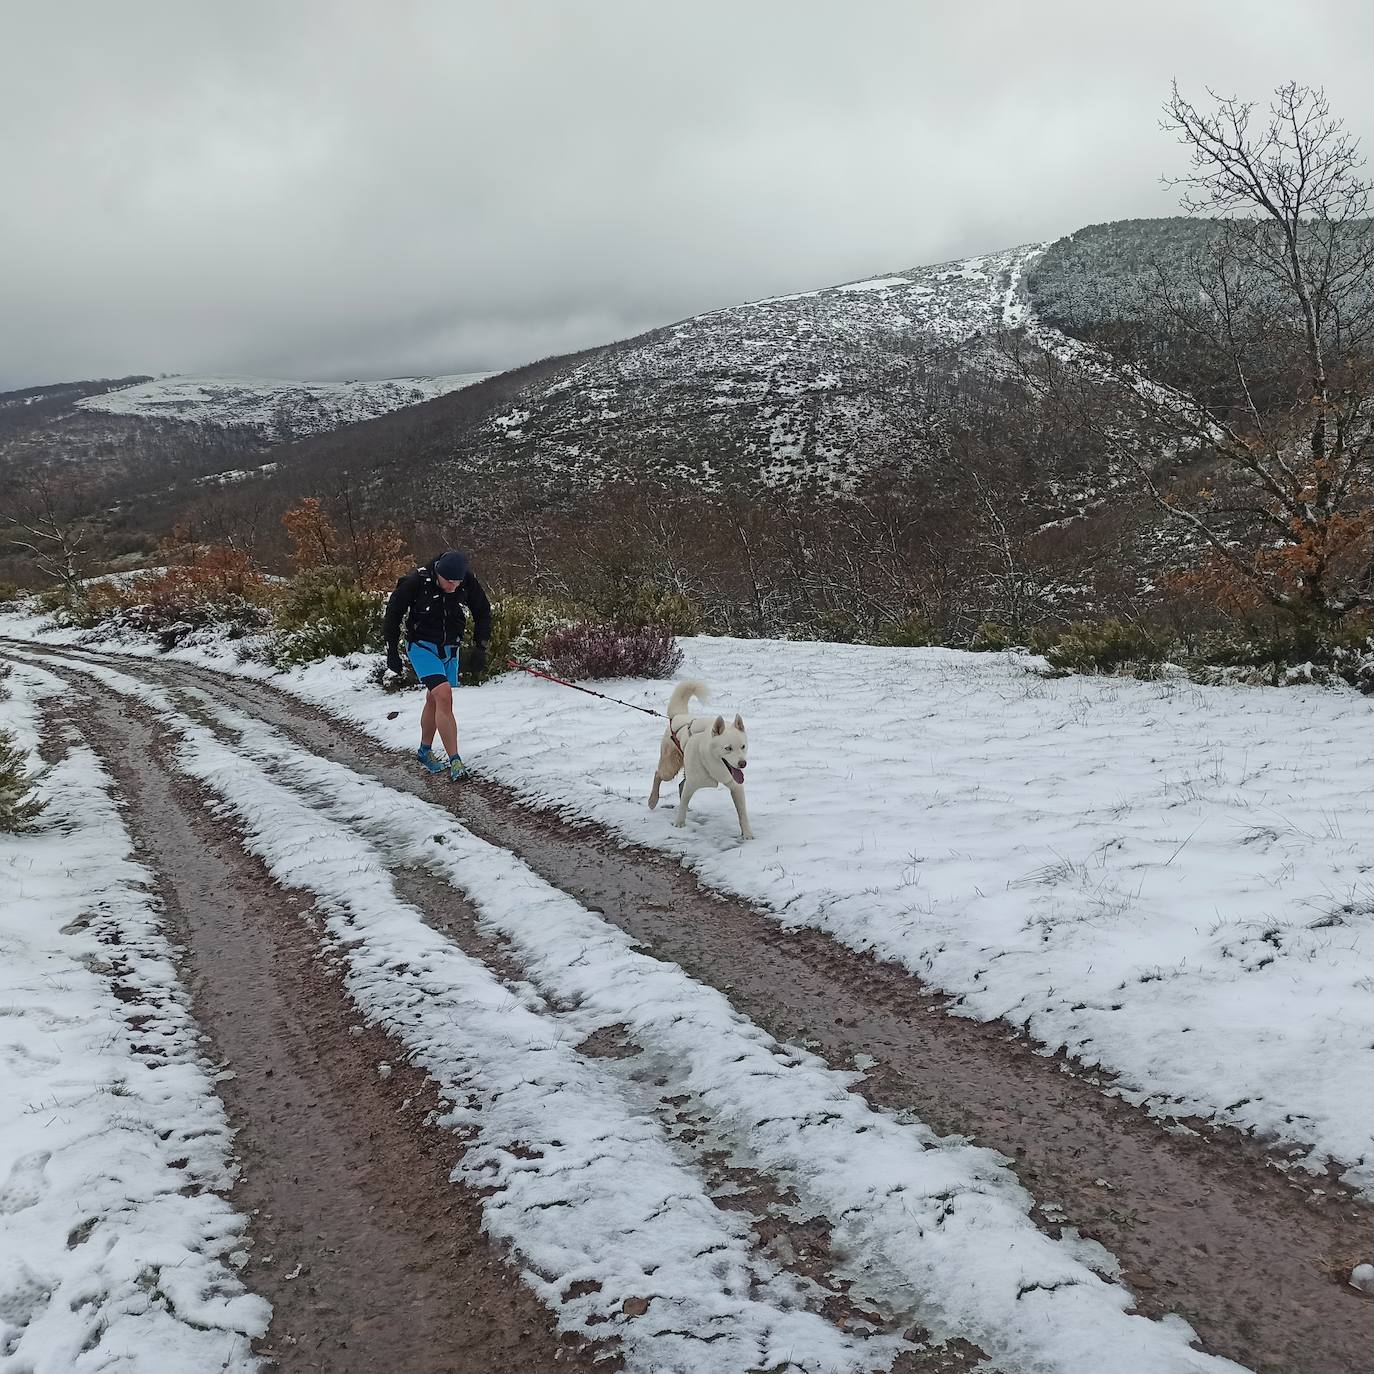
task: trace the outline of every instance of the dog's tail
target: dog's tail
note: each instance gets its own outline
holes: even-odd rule
[[[670,720],[687,713],[692,698],[704,701],[708,699],[708,689],[705,683],[697,681],[685,681],[676,686],[668,702],[667,715]]]

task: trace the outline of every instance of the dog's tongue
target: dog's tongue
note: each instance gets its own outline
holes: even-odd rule
[[[727,763],[727,767],[734,781],[738,784],[743,784],[744,780],[744,774],[742,769]]]

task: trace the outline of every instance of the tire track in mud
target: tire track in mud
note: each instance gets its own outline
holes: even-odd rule
[[[705,1168],[697,1165],[723,1211],[743,1215],[754,1235],[754,1247],[783,1272],[799,1276],[807,1307],[862,1346],[875,1337],[877,1347],[862,1367],[890,1369],[893,1374],[955,1374],[975,1368],[994,1368],[982,1353],[965,1339],[936,1339],[903,1309],[885,1316],[869,1302],[861,1307],[846,1297],[849,1281],[831,1279],[827,1226],[814,1220],[795,1225],[788,1213],[797,1200],[784,1197],[760,1174],[747,1196],[734,1170]],[[397,895],[403,900],[421,899],[425,921],[500,975],[510,985],[524,983],[521,968],[502,944],[482,931],[465,896],[426,873],[402,866],[394,868]],[[98,702],[93,711],[95,728],[107,735],[128,735],[130,722],[147,738],[135,743],[134,752],[142,761],[154,758],[159,743],[180,747],[180,726],[163,718],[160,710],[117,691],[106,696],[95,684]],[[215,734],[223,743],[232,744],[237,737],[234,729],[218,719],[202,698],[173,691],[179,699],[179,719]],[[620,1074],[610,1073],[624,1095],[636,1103],[635,1116],[657,1116],[653,1092],[625,1083]],[[89,692],[89,679],[65,662],[50,657],[48,665],[83,694]],[[665,1134],[671,1139],[692,1136],[685,1114],[670,1111],[678,1129],[669,1124]],[[816,1354],[804,1345],[796,1346],[797,1358],[808,1368],[819,1368]],[[406,1048],[383,1041],[376,1054],[387,1060],[407,1053]],[[256,762],[264,780],[273,780],[279,770],[275,764]],[[320,817],[321,834],[335,828],[351,834],[351,828]],[[583,1052],[591,1058],[603,1058],[606,1048],[588,1043]],[[685,1158],[701,1154],[679,1139],[676,1151]],[[360,1086],[363,1096],[376,1091],[370,1081]],[[530,1370],[547,1368],[531,1354]],[[389,1367],[425,1369],[431,1366],[417,1363]],[[297,805],[310,807],[306,793],[299,793]],[[905,1348],[893,1352],[893,1337],[905,1342]],[[690,1362],[671,1366],[684,1371],[698,1367]],[[779,1311],[792,1311],[793,1298],[788,1297]],[[120,749],[121,762],[127,766],[129,749]],[[287,785],[288,793],[298,794],[298,785]],[[746,1358],[750,1370],[761,1362]],[[773,1370],[773,1359],[761,1361]],[[727,1368],[713,1360],[711,1368]]]
[[[700,979],[725,991],[739,1009],[781,1039],[802,1040],[837,1065],[866,1054],[880,1062],[859,1088],[876,1106],[913,1109],[937,1130],[961,1132],[1012,1157],[1025,1185],[1041,1200],[1040,1223],[1050,1232],[1071,1225],[1116,1253],[1144,1313],[1178,1312],[1192,1322],[1207,1347],[1264,1374],[1350,1374],[1365,1367],[1374,1329],[1374,1306],[1341,1286],[1338,1266],[1359,1260],[1369,1245],[1371,1210],[1331,1188],[1323,1198],[1266,1167],[1264,1153],[1230,1132],[1175,1136],[1055,1058],[1042,1056],[1006,1027],[955,1018],[909,973],[856,955],[815,932],[788,933],[744,904],[703,891],[671,858],[623,846],[604,831],[522,808],[500,787],[484,782],[457,790],[416,775],[360,732],[262,684],[222,680],[198,669],[120,658],[122,668],[165,685],[189,684],[272,725],[312,752],[452,809],[477,836],[515,852],[543,877]]]
[[[427,1118],[440,1105],[432,1081],[408,1063],[404,1047],[363,1021],[324,955],[303,898],[280,888],[227,824],[210,814],[197,790],[163,763],[167,751],[162,731],[138,706],[74,683],[64,714],[111,771],[141,858],[155,873],[170,935],[183,947],[183,975],[210,1053],[229,1075],[216,1084],[236,1131],[235,1154],[242,1171],[231,1198],[250,1218],[252,1250],[243,1278],[273,1305],[273,1323],[258,1349],[282,1373],[362,1374],[391,1369],[426,1374],[521,1374],[532,1369],[606,1370],[620,1367],[605,1342],[596,1350],[558,1334],[552,1317],[482,1233],[480,1200],[448,1180],[462,1141]],[[382,1062],[395,1066],[387,1078],[377,1074]]]

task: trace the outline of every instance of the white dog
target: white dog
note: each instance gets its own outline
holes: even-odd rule
[[[680,799],[674,824],[680,828],[685,826],[688,806],[694,793],[704,787],[727,786],[739,819],[742,839],[754,838],[748,819],[743,784],[749,746],[743,720],[738,714],[728,727],[723,716],[691,716],[687,709],[693,697],[706,701],[707,689],[701,682],[683,682],[674,689],[667,707],[668,724],[663,739],[648,805],[653,810],[659,802],[661,785],[685,769],[683,781],[679,785]]]

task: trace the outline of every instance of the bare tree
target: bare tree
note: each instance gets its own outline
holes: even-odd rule
[[[1374,233],[1369,220],[1371,183],[1362,176],[1358,144],[1335,118],[1322,91],[1291,82],[1278,89],[1265,116],[1252,103],[1209,93],[1210,104],[1200,109],[1173,87],[1162,124],[1189,149],[1189,172],[1177,181],[1185,210],[1207,219],[1208,231],[1182,270],[1161,270],[1152,303],[1155,328],[1216,370],[1185,392],[1155,385],[1131,362],[1101,357],[1088,366],[1089,381],[1076,385],[1061,362],[1041,357],[1036,380],[1043,397],[1070,399],[1107,448],[1134,469],[1158,507],[1210,551],[1209,576],[1237,603],[1265,604],[1306,617],[1328,620],[1374,604]],[[1204,480],[1191,491],[1162,475],[1170,460],[1203,468]],[[1103,381],[1117,399],[1104,404]]]
[[[36,476],[12,498],[12,507],[7,513],[12,523],[5,537],[11,545],[21,551],[39,572],[72,593],[79,587],[89,549],[91,532],[71,489],[62,490],[49,474],[45,472]]]

